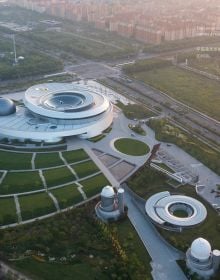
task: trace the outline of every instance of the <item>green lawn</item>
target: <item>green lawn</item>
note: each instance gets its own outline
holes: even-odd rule
[[[65,187],[60,188],[52,190],[51,191],[51,192],[57,199],[59,203],[60,208],[66,208],[78,203],[83,200],[82,196],[78,190],[76,185],[74,184],[72,184]]]
[[[70,151],[62,152],[63,157],[65,158],[68,163],[72,163],[84,160],[88,158],[89,158],[89,157],[86,152],[82,149],[78,149],[80,150],[76,150]]]
[[[17,222],[17,218],[15,205],[14,198],[1,198],[0,201],[0,225],[3,225]]]
[[[83,280],[81,279],[90,280],[96,280],[98,275],[100,277],[103,277],[98,279],[108,280],[108,277],[103,274],[97,273],[97,272],[93,267],[88,264],[83,263],[67,264],[58,264],[44,263],[38,262],[32,259],[27,259],[25,260],[16,262],[16,268],[19,270],[24,271],[28,271],[28,275],[29,275],[35,280],[59,280],[63,279],[68,280]],[[34,274],[34,279],[33,277]]]
[[[121,244],[127,255],[128,256],[130,256],[130,260],[133,265],[138,258],[139,262],[139,270],[135,272],[137,273],[136,278],[141,278],[141,275],[145,275],[147,280],[148,280],[152,279],[151,274],[152,267],[150,266],[151,258],[145,248],[137,233],[128,219],[124,220],[119,222],[120,223],[112,224],[113,228],[117,227],[117,236]],[[131,271],[131,276],[134,272]]]
[[[59,156],[59,153],[38,153],[36,154],[35,163],[35,167],[40,169],[41,168],[53,167],[61,165],[64,165],[64,163]]]
[[[130,279],[135,280],[150,280],[150,259],[143,245],[134,229],[128,221],[121,221],[120,223],[107,225],[99,222],[94,218],[94,208],[97,201],[94,201],[70,211],[59,214],[53,217],[30,224],[20,226],[15,229],[8,229],[1,231],[0,246],[2,255],[6,260],[23,256],[27,250],[32,250],[31,255],[35,255],[39,251],[45,254],[41,259],[43,262],[38,261],[30,256],[19,261],[10,262],[10,265],[21,271],[34,280],[56,280],[67,279],[100,280],[104,280],[117,279],[126,280]],[[127,257],[127,262],[122,258],[118,249],[122,249],[125,253]],[[48,260],[49,256],[56,258],[56,262],[51,264]],[[66,259],[65,263],[59,259],[64,256]],[[71,258],[72,254],[75,257]]]
[[[199,70],[219,76],[220,74],[220,59],[217,57],[214,57],[210,58],[202,59],[192,58],[188,59],[188,65]]]
[[[131,53],[131,49],[117,48],[114,44],[108,45],[104,43],[99,42],[92,39],[79,37],[79,34],[75,34],[72,32],[66,33],[65,31],[61,32],[49,31],[39,32],[33,31],[35,32],[29,32],[21,35],[26,38],[39,45],[44,45],[55,50],[55,49],[63,52],[72,53],[76,55],[82,56],[86,58],[98,59],[101,58],[113,58],[120,57],[126,54]]]
[[[145,143],[138,140],[127,138],[121,138],[117,140],[114,143],[115,148],[122,153],[133,156],[141,156],[146,154],[149,152],[149,148]]]
[[[47,186],[50,187],[56,186],[58,185],[67,183],[75,180],[76,179],[69,169],[66,167],[62,167],[60,168],[56,168],[48,170],[43,170],[43,173],[47,183]]]
[[[0,169],[5,170],[11,170],[15,169],[16,170],[27,169],[31,169],[31,165],[32,153],[20,153],[4,151],[0,151]]]
[[[156,115],[155,114],[155,113],[151,111],[145,107],[137,104],[132,104],[124,105],[122,102],[118,101],[116,105],[120,108],[121,108],[125,116],[129,119],[143,119],[148,118]]]
[[[178,68],[173,66],[170,66],[143,72],[140,72],[133,74],[134,77],[145,82],[146,83],[151,85],[160,90],[165,92],[172,97],[201,111],[219,120],[220,120],[220,112],[219,108],[220,104],[220,95],[219,91],[220,85],[218,81],[212,80],[188,71],[184,70]]]
[[[73,168],[76,172],[80,179],[81,178],[94,174],[93,173],[99,172],[99,169],[94,162],[90,160],[91,161],[89,161],[75,165],[72,165]]]
[[[43,188],[43,184],[40,177],[38,172],[36,171],[32,171],[28,172],[8,172],[1,185],[0,186],[0,194],[9,194],[26,192]]]
[[[109,185],[109,183],[108,181],[103,174],[99,174],[99,175],[94,176],[88,179],[81,181],[80,182],[81,185],[83,185],[83,189],[85,192],[87,196],[87,197],[91,197],[99,193],[104,186]]]
[[[56,209],[52,200],[48,195],[48,194],[44,192],[44,193],[30,195],[24,196],[20,196],[19,199],[21,210],[22,219],[25,220],[34,218],[48,214],[56,211]]]
[[[167,182],[167,177],[163,174],[159,172],[152,168],[146,167],[144,167],[140,169],[129,179],[128,184],[131,189],[139,195],[145,199],[149,197],[153,194],[157,192],[163,191],[164,189],[169,188],[170,192],[173,189],[167,185],[166,180]]]

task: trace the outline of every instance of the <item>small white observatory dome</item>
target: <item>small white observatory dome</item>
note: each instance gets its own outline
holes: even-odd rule
[[[102,190],[101,195],[102,197],[106,197],[109,198],[114,196],[115,194],[113,187],[109,186],[105,186]]]
[[[210,243],[206,240],[202,238],[197,238],[192,242],[191,249],[191,255],[195,258],[199,260],[203,261],[207,260],[210,256],[211,252],[211,247]]]

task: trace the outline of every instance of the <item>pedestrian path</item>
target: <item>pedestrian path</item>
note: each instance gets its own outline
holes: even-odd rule
[[[20,205],[17,195],[14,195],[14,199],[16,208],[16,212],[18,219],[18,223],[21,223],[22,222],[22,218],[21,213]]]
[[[142,212],[140,211],[139,206],[141,207],[141,203],[138,207],[139,202],[135,202],[135,198],[126,186],[122,186],[126,188],[125,197],[125,202],[128,208],[128,216],[130,220],[142,241],[153,261],[152,266],[153,269],[152,274],[154,280],[186,280],[186,277],[176,262],[176,260],[184,258],[182,252],[178,251],[163,239],[152,224]]]

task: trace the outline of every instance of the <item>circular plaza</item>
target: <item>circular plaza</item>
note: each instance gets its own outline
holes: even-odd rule
[[[154,223],[168,229],[180,229],[192,227],[197,225],[201,223],[205,220],[207,215],[207,211],[204,205],[199,201],[191,197],[183,195],[173,195],[166,191],[167,192],[163,192],[157,193],[151,196],[147,201],[145,205],[145,210],[147,214]]]

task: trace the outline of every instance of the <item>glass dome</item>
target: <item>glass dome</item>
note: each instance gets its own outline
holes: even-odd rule
[[[16,107],[13,101],[7,98],[0,97],[0,116],[6,116],[12,114],[16,112]]]

